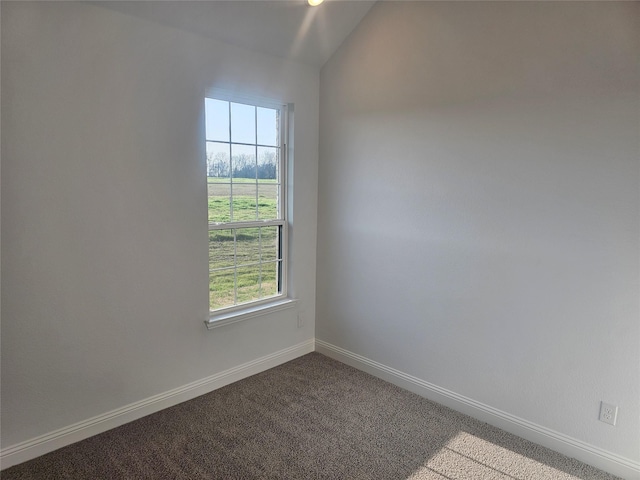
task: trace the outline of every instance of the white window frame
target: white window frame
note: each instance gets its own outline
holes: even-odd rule
[[[258,316],[293,307],[296,301],[288,297],[289,243],[289,214],[288,210],[289,194],[288,172],[289,168],[289,105],[262,99],[227,94],[223,92],[208,92],[204,97],[212,99],[264,108],[277,109],[280,115],[280,151],[278,169],[278,179],[279,187],[278,198],[279,218],[275,220],[235,221],[215,223],[208,223],[207,236],[211,231],[274,226],[280,227],[280,263],[279,276],[280,292],[276,295],[211,311],[208,295],[209,315],[205,323],[208,330]],[[208,254],[207,263],[210,269]],[[205,135],[205,145],[207,140]]]

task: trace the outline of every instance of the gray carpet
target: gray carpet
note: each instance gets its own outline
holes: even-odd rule
[[[319,354],[312,353],[280,366],[197,398],[6,470],[1,473],[2,480],[25,479],[372,479],[380,480],[423,479],[497,479],[514,480],[567,479],[600,480],[617,478],[603,472],[458,413]]]

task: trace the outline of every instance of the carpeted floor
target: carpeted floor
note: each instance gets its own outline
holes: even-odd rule
[[[390,480],[421,479],[590,480],[601,480],[617,478],[463,415],[319,354],[312,353],[258,375],[6,470],[1,473],[2,480],[29,479],[362,479]]]

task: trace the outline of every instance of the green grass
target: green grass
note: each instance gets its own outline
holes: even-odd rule
[[[260,198],[256,206],[256,198],[248,196],[234,196],[233,201],[233,221],[248,220],[258,220],[277,219],[277,199]],[[210,196],[208,200],[208,221],[211,223],[218,223],[229,222],[231,219],[231,214],[230,201],[229,197],[212,197]]]
[[[209,222],[214,223],[227,222],[231,220],[231,194],[233,198],[233,221],[261,219],[261,220],[278,218],[277,202],[277,184],[275,180],[260,180],[256,183],[255,179],[234,179],[233,185],[227,182],[219,181],[224,179],[208,177],[208,200]]]
[[[225,270],[211,272],[209,286],[211,310],[270,296],[277,294],[278,226],[269,227],[217,230],[209,231],[209,261],[210,269],[225,268]],[[255,179],[233,179],[234,184],[246,184],[242,187],[233,189],[233,220],[277,219],[277,200],[275,196],[276,189],[272,187],[261,191],[260,186],[264,184],[275,184],[276,180],[259,180],[258,185],[259,199],[256,210]],[[230,190],[222,179],[208,177],[208,184],[221,184],[220,186],[212,185],[209,190],[208,207],[209,223],[230,222]],[[246,265],[262,261],[262,265]],[[234,289],[237,293],[237,299],[234,299]],[[236,241],[234,246],[234,232]]]
[[[210,275],[210,282],[209,286],[210,296],[210,309],[215,309],[234,305],[234,285],[237,280],[237,304],[274,295],[277,293],[276,264],[262,264],[262,270],[260,266],[242,267],[238,267],[237,271],[233,269],[226,271]]]

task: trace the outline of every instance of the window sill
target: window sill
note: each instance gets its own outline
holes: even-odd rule
[[[209,330],[245,320],[255,317],[264,315],[294,307],[297,304],[295,299],[286,298],[284,299],[279,299],[272,302],[250,307],[232,312],[214,315],[204,322],[206,326]]]

